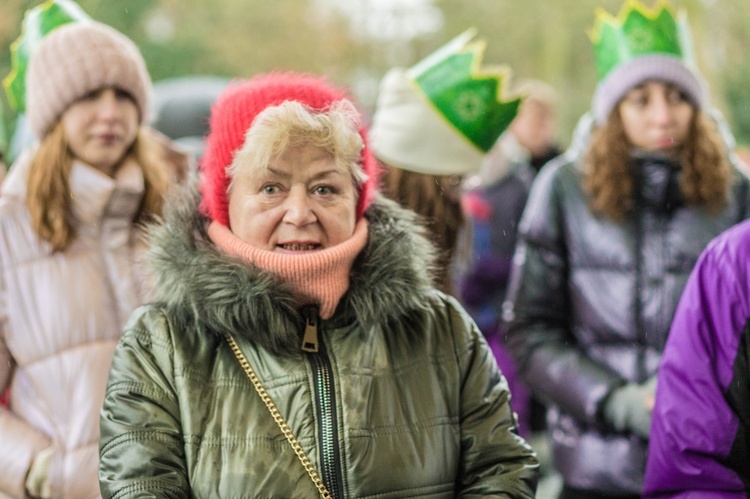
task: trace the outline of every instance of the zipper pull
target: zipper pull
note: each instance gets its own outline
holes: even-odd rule
[[[304,313],[306,320],[306,324],[302,342],[301,349],[306,352],[319,352],[318,333],[318,322],[317,307],[312,306],[306,308]]]

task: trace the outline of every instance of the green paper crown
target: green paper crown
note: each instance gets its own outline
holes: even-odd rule
[[[55,28],[70,22],[91,19],[73,0],[47,0],[42,4],[27,11],[24,17],[21,34],[11,45],[11,65],[12,69],[3,82],[10,105],[19,113],[25,112],[25,77],[31,55],[43,37]]]
[[[689,29],[684,14],[680,14],[677,21],[674,10],[667,0],[659,0],[653,9],[649,9],[637,0],[628,0],[622,6],[616,19],[601,8],[597,10],[594,26],[589,34],[594,50],[598,81],[602,81],[613,69],[636,57],[654,54],[665,54],[677,57],[689,62],[692,57],[690,42]]]
[[[489,151],[499,136],[516,116],[521,101],[520,97],[508,100],[504,97],[506,83],[510,76],[510,69],[504,66],[481,69],[480,65],[485,46],[483,41],[469,43],[476,33],[476,29],[469,29],[411,68],[408,73],[417,88],[445,119],[464,137],[483,152]]]

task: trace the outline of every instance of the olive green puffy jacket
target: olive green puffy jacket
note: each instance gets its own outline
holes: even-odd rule
[[[315,486],[220,333],[231,333],[334,497],[452,497],[456,496],[533,497],[538,465],[533,452],[515,432],[507,388],[477,327],[454,300],[432,289],[425,268],[432,260],[432,250],[417,229],[412,215],[386,200],[379,200],[368,211],[370,234],[368,245],[355,263],[350,288],[331,320],[318,322],[319,353],[306,353],[299,348],[306,319],[294,307],[287,289],[275,277],[220,254],[205,238],[200,217],[190,218],[193,203],[175,209],[164,226],[152,232],[152,264],[162,302],[140,308],[133,314],[115,354],[101,419],[100,476],[103,497],[315,497]]]

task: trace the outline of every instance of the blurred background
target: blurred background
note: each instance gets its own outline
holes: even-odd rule
[[[155,82],[184,76],[243,77],[274,69],[312,71],[328,74],[332,80],[350,87],[365,111],[374,108],[380,78],[392,66],[409,66],[472,25],[487,42],[484,64],[507,64],[513,69],[513,79],[536,77],[550,82],[560,92],[559,141],[566,145],[577,118],[587,110],[596,82],[589,34],[597,7],[616,15],[622,0],[219,0],[78,0],[78,4],[94,19],[112,25],[132,38],[141,48]],[[713,104],[724,112],[740,144],[750,144],[750,57],[744,57],[750,46],[750,0],[676,0],[672,3],[686,11],[691,24],[699,68],[709,82]],[[10,73],[10,45],[19,35],[24,11],[40,4],[41,0],[1,0],[0,5],[0,78]],[[0,123],[11,135],[16,120],[3,92],[0,102],[4,111]],[[655,0],[646,0],[651,7]]]

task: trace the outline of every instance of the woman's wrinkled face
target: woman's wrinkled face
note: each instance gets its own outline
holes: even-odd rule
[[[345,167],[339,166],[328,152],[318,147],[308,146],[290,146],[282,153],[271,158],[267,169],[243,170],[237,172],[229,193],[229,216],[230,228],[237,237],[255,247],[271,251],[293,253],[316,251],[334,246],[343,242],[353,235],[356,222],[356,209],[357,195],[351,174]]]
[[[70,150],[76,158],[108,175],[112,175],[114,168],[121,160],[136,138],[139,125],[139,114],[135,103],[128,93],[116,88],[103,88],[92,92],[79,99],[69,106],[62,115],[61,120]]]
[[[647,81],[629,91],[619,104],[620,113],[626,135],[635,147],[648,151],[656,151],[672,154],[685,142],[694,113],[694,108],[683,92],[677,86],[657,81]]]

